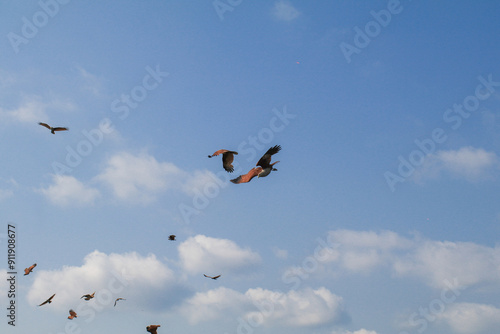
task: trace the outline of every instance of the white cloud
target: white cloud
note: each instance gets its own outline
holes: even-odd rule
[[[32,123],[43,121],[49,119],[45,111],[48,107],[48,103],[42,102],[40,98],[31,96],[25,99],[19,107],[15,109],[10,110],[6,110],[0,109],[0,114],[9,119],[19,122],[34,122]]]
[[[309,288],[301,290],[292,290],[286,293],[259,288],[247,290],[244,294],[225,288],[221,288],[199,293],[184,303],[181,312],[188,318],[191,323],[227,318],[229,314],[245,323],[254,327],[258,326],[275,327],[306,327],[337,323],[343,320],[345,314],[342,298],[335,295],[324,287],[314,290]]]
[[[62,206],[77,205],[75,206],[90,205],[94,203],[94,202],[100,195],[98,190],[85,185],[72,176],[60,175],[53,175],[53,185],[51,185],[46,188],[39,189],[37,190],[46,196],[48,200],[57,205]]]
[[[23,123],[33,123],[44,122],[51,123],[45,110],[57,110],[64,111],[73,110],[76,108],[74,104],[56,97],[52,97],[47,102],[38,96],[33,95],[24,97],[19,106],[15,109],[7,110],[0,108],[0,117]]]
[[[377,268],[386,267],[398,276],[410,276],[419,278],[431,287],[438,288],[449,288],[450,283],[463,287],[479,284],[494,284],[500,282],[500,247],[488,247],[468,242],[435,241],[417,237],[410,239],[402,237],[395,233],[387,231],[378,233],[363,231],[338,230],[329,232],[328,241],[332,244],[339,244],[339,246],[325,253],[318,261],[317,271],[325,269],[335,272],[360,273],[368,273]],[[292,267],[285,272],[288,278],[295,276],[300,277],[299,269]]]
[[[414,174],[414,181],[420,182],[426,179],[436,178],[445,173],[458,178],[462,178],[470,182],[474,182],[490,178],[494,172],[499,168],[499,160],[497,155],[493,152],[488,152],[483,149],[467,146],[457,150],[439,151],[426,157],[422,166],[417,168]]]
[[[249,249],[243,249],[231,240],[213,238],[202,235],[198,235],[188,239],[179,245],[179,255],[182,267],[190,274],[199,274],[204,273],[209,275],[213,275],[230,272],[236,273],[249,271],[262,261],[258,254]]]
[[[185,302],[181,308],[181,312],[192,324],[219,319],[229,310],[236,314],[243,312],[243,309],[247,307],[248,302],[243,294],[231,289],[221,287],[205,292],[199,292]]]
[[[157,195],[168,190],[178,190],[189,195],[195,195],[196,191],[215,178],[213,174],[207,171],[196,171],[192,173],[185,172],[174,164],[169,162],[160,162],[154,157],[146,153],[142,153],[138,155],[134,155],[127,152],[121,152],[111,157],[107,162],[106,167],[102,173],[96,176],[95,180],[100,181],[109,186],[117,198],[127,201],[138,201],[144,203],[150,202],[155,200]]]
[[[354,331],[354,332],[346,330],[342,331],[335,331],[331,333],[333,334],[377,334],[377,332],[375,331],[363,329],[359,329],[361,330]]]
[[[301,290],[292,290],[286,293],[277,292],[263,289],[249,289],[245,294],[252,302],[253,305],[260,306],[258,311],[248,312],[246,318],[258,318],[260,313],[262,315],[263,323],[268,326],[279,326],[302,327],[324,325],[339,322],[343,319],[344,314],[343,299],[323,287],[315,290],[308,288]],[[263,312],[267,304],[267,310]]]
[[[403,257],[398,258],[394,263],[394,271],[401,275],[413,275],[421,277],[425,282],[434,287],[439,288],[447,288],[446,282],[456,278],[460,286],[469,286],[474,284],[499,281],[500,277],[500,248],[496,248],[487,247],[468,242],[445,242],[426,240],[422,240],[414,250]]]
[[[324,260],[327,262],[335,262],[344,268],[354,272],[368,272],[377,266],[389,264],[393,258],[394,252],[404,250],[409,248],[414,244],[411,240],[398,236],[395,232],[385,231],[380,233],[376,233],[372,231],[362,231],[360,232],[348,230],[339,230],[329,232],[328,240],[333,244],[338,244],[339,246],[331,252],[330,256]]]
[[[297,18],[301,13],[289,2],[284,0],[281,0],[277,2],[276,1],[275,5],[273,9],[273,13],[276,18],[280,20],[287,21],[291,21]]]
[[[492,333],[497,332],[500,327],[500,310],[494,306],[481,304],[469,303],[455,303],[448,306],[446,310],[442,313],[437,315],[438,319],[444,320],[456,333],[467,334]]]
[[[134,252],[122,254],[105,254],[96,250],[85,257],[82,266],[66,266],[58,270],[38,270],[34,276],[34,280],[27,297],[30,304],[35,305],[40,303],[55,293],[54,302],[50,307],[59,310],[74,306],[79,300],[81,305],[87,305],[79,298],[84,294],[96,292],[93,302],[98,304],[100,309],[113,305],[115,298],[125,295],[136,303],[143,307],[147,307],[161,303],[165,292],[178,286],[173,272],[153,255],[142,256]]]

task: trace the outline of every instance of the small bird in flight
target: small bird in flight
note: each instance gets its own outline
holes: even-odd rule
[[[54,294],[50,297],[45,301],[39,305],[37,306],[41,306],[47,303],[51,304],[53,297],[56,295]]]
[[[87,301],[93,298],[94,298],[95,292],[91,294],[86,294],[81,297],[82,298],[83,298]]]
[[[70,316],[69,314],[68,319],[72,320],[73,318],[77,318],[77,313],[72,309],[70,309],[69,312]]]
[[[114,303],[114,306],[116,306],[117,301],[122,300],[126,300],[126,299],[119,297],[121,298],[117,298]]]
[[[55,134],[55,131],[65,131],[69,130],[68,128],[64,127],[52,127],[49,125],[45,123],[39,122],[38,124],[47,128],[51,131],[52,134]]]
[[[226,150],[225,149],[221,149],[212,154],[213,155],[208,155],[209,159],[222,153],[222,157],[223,167],[227,172],[232,173],[234,170],[232,163],[234,159],[234,155],[238,155],[238,152]]]
[[[221,275],[213,276],[214,277],[210,276],[209,276],[205,274],[204,275],[205,277],[210,278],[214,280],[218,279]]]
[[[256,176],[261,177],[265,177],[271,173],[271,171],[278,171],[273,166],[280,161],[277,161],[271,164],[271,156],[277,153],[281,150],[280,144],[270,148],[259,160],[256,165],[257,167],[252,168],[247,174],[241,175],[234,179],[230,180],[231,182],[236,184],[249,182]]]
[[[175,241],[176,239],[176,235],[169,235],[169,236],[168,240]]]
[[[25,271],[24,275],[27,275],[33,271],[33,269],[38,265],[35,263],[29,267],[24,269],[24,273]]]
[[[151,333],[152,334],[157,334],[157,328],[162,326],[160,325],[150,325],[146,327],[147,332]]]

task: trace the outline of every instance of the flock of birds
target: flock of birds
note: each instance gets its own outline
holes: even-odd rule
[[[273,171],[277,171],[277,169],[273,166],[280,161],[271,162],[272,156],[281,150],[281,145],[275,145],[267,150],[267,151],[258,161],[255,168],[254,167],[247,173],[230,180],[233,184],[248,183],[255,177],[266,177]],[[208,156],[210,158],[218,156],[222,154],[222,163],[224,170],[230,173],[234,172],[234,167],[232,164],[234,160],[234,156],[239,152],[221,149]],[[53,127],[40,121],[38,124],[50,130],[52,134],[59,131],[68,131],[68,127]],[[157,334],[157,329],[161,325],[150,325],[146,327],[147,332],[154,334]],[[38,264],[35,263],[29,267],[24,269],[24,276],[29,275]],[[41,306],[52,303],[52,300],[56,294],[54,294],[37,306]],[[68,319],[71,320],[78,317],[77,313],[72,309],[70,309]],[[91,294],[86,294],[81,297],[86,301],[93,299],[95,295],[95,291]],[[204,277],[214,280],[216,280],[222,275],[211,276],[203,274]],[[168,240],[172,241],[176,241],[176,235],[169,235]],[[126,299],[119,297],[114,302],[114,308],[119,300],[126,300]]]

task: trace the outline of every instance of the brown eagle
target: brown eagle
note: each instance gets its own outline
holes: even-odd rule
[[[238,153],[234,151],[224,150],[226,149],[221,149],[212,154],[213,155],[208,155],[209,159],[222,153],[222,157],[223,167],[227,172],[232,173],[234,170],[232,163],[234,159],[234,155],[237,155]]]
[[[64,127],[52,127],[49,125],[45,123],[39,122],[38,124],[47,128],[51,131],[52,134],[55,134],[55,131],[65,131],[69,130],[68,128]]]

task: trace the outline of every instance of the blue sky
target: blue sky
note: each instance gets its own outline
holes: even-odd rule
[[[499,4],[493,1],[238,1],[116,1],[96,2],[43,0],[2,3],[0,14],[0,127],[1,143],[0,204],[2,208],[0,290],[4,317],[0,327],[9,333],[141,333],[150,324],[161,324],[158,332],[372,334],[442,333],[447,334],[490,333],[500,330],[500,269],[498,189],[500,160]],[[268,148],[281,144],[282,150],[272,157],[278,171],[246,184],[231,184],[229,180],[249,171]],[[16,298],[8,298],[7,224],[16,228]],[[237,150],[234,174],[223,171],[220,157],[206,158],[219,149]],[[16,327],[9,326],[6,307],[12,299],[16,304]],[[70,128],[53,135],[37,122]],[[23,277],[23,269],[37,262],[33,273]],[[70,307],[80,313],[77,319],[67,320]],[[95,291],[95,298],[87,302],[79,297]],[[36,306],[55,293],[52,304]],[[222,275],[217,281],[203,275]],[[167,241],[170,234],[177,235],[177,241]],[[118,296],[127,299],[112,306]]]

